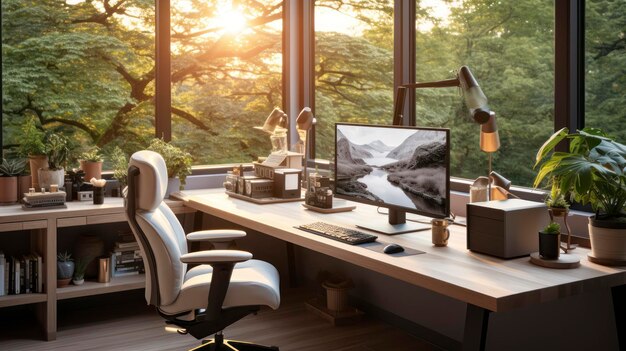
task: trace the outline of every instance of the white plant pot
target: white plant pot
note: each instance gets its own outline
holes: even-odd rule
[[[626,228],[607,228],[595,226],[591,224],[591,217],[588,226],[591,245],[591,253],[593,257],[600,259],[626,261]]]
[[[38,171],[39,188],[44,188],[49,191],[51,184],[56,184],[60,187],[64,185],[64,177],[65,173],[63,168],[59,169],[60,170],[40,169]],[[37,192],[41,189],[36,189]]]
[[[80,280],[74,279],[72,281],[73,284],[79,286],[77,285],[82,285],[84,283],[84,279],[78,279]]]

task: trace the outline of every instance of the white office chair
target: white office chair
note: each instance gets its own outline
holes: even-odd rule
[[[278,350],[278,347],[269,347],[236,341],[224,340],[221,332],[224,328],[251,313],[257,312],[262,304],[277,309],[280,302],[278,271],[271,264],[252,259],[252,253],[236,250],[223,250],[231,240],[245,236],[245,232],[236,230],[207,230],[191,233],[186,236],[178,220],[163,200],[167,185],[167,170],[163,158],[157,153],[150,151],[139,151],[131,156],[128,173],[128,192],[126,204],[126,214],[131,228],[140,246],[146,270],[146,287],[145,296],[149,305],[154,305],[161,316],[166,319],[166,323],[176,325],[180,334],[190,334],[198,339],[214,334],[215,338],[193,350]],[[203,251],[188,253],[187,241],[212,241],[218,250]],[[188,271],[187,264],[200,264]]]

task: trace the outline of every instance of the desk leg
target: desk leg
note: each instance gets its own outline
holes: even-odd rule
[[[490,311],[485,309],[468,303],[467,305],[465,326],[463,343],[462,348],[464,351],[469,350],[478,350],[482,351],[485,350]]]
[[[292,289],[298,286],[297,280],[297,276],[295,258],[295,249],[293,243],[286,242],[287,261],[288,267],[289,285]]]
[[[626,336],[624,331],[626,331],[626,299],[624,298],[626,295],[626,285],[619,285],[621,286],[616,286],[611,289],[612,294],[613,306],[615,318],[619,349],[622,350],[626,349]]]

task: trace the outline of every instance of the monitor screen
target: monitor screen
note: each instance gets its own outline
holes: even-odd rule
[[[335,176],[336,184],[335,193],[337,197],[402,211],[420,214],[432,217],[441,218],[449,216],[449,129],[418,128],[414,127],[344,124],[339,122],[336,126],[335,149]]]

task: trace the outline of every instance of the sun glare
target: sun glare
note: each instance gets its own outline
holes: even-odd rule
[[[237,34],[243,32],[247,27],[247,21],[245,17],[242,12],[238,9],[234,9],[230,6],[226,7],[226,6],[218,12],[214,20],[215,27],[222,28],[226,32],[232,34]]]

